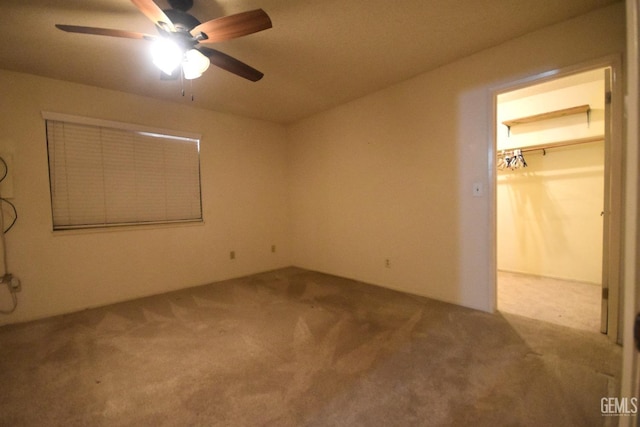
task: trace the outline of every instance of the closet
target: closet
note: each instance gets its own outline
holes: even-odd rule
[[[496,186],[497,226],[498,309],[572,327],[591,330],[601,330],[603,243],[603,217],[605,193],[605,69],[596,69],[498,95],[497,112],[497,182]]]

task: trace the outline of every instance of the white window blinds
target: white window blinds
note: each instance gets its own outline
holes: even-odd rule
[[[50,119],[45,116],[46,124],[53,223],[53,230],[121,225],[193,221],[202,221],[199,163],[199,139],[169,134],[103,126]]]

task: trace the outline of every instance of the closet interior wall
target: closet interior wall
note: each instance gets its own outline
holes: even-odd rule
[[[497,270],[597,284],[602,281],[602,216],[604,196],[604,69],[599,69],[499,95],[497,116],[498,124],[497,165],[502,166],[497,173]],[[514,157],[514,150],[523,158],[513,167],[505,167],[504,159]],[[571,111],[575,108],[574,113],[545,115],[550,112]],[[538,116],[539,120],[517,120]],[[578,111],[577,106],[589,106]]]

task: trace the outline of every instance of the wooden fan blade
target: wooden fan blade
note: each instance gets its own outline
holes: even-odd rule
[[[209,57],[211,64],[251,81],[255,82],[261,79],[264,75],[263,73],[236,59],[228,55],[216,50],[200,46],[196,48],[206,56]]]
[[[212,43],[239,37],[271,28],[272,24],[268,15],[261,9],[244,12],[219,18],[201,24],[195,27],[191,31],[191,36],[196,37],[203,33],[208,37],[204,40],[200,40],[200,43]]]
[[[121,30],[111,29],[92,27],[69,25],[56,24],[55,26],[59,29],[68,32],[84,34],[98,35],[115,37],[137,39],[142,39],[151,40],[157,37],[141,33]]]
[[[131,0],[134,5],[146,16],[155,24],[161,28],[166,31],[170,31],[175,32],[176,30],[172,22],[162,10],[155,4],[153,0]]]

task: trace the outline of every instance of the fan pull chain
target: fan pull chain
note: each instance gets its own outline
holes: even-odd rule
[[[181,83],[181,94],[184,98],[186,92],[185,89],[184,80],[184,75],[181,71],[180,75]],[[191,101],[193,102],[195,98],[194,99],[193,88],[193,79],[190,79],[189,81],[190,89],[190,93]]]
[[[180,71],[181,89],[181,94],[184,98],[185,95],[184,82],[184,75],[181,69]]]

